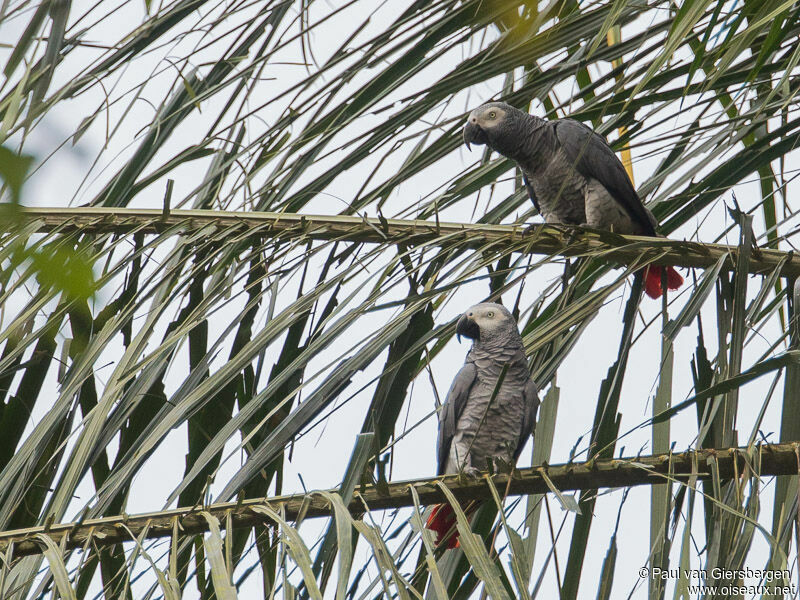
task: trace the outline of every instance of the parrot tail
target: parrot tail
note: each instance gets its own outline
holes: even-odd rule
[[[662,296],[664,292],[661,285],[662,271],[662,266],[650,265],[644,269],[645,284],[644,285],[646,294],[651,298],[656,299]],[[672,266],[666,267],[667,279],[667,288],[670,290],[677,290],[683,283],[683,278]]]
[[[439,504],[434,507],[432,512],[428,518],[426,524],[426,528],[430,529],[436,533],[436,545],[444,543],[446,548],[450,549],[458,547],[458,533],[455,529],[456,518],[452,507],[448,504]]]
[[[433,510],[426,522],[426,528],[430,529],[436,533],[436,544],[448,549],[456,548],[460,546],[459,541],[459,535],[456,529],[456,516],[450,504],[444,503],[433,506]],[[481,502],[472,501],[468,503],[464,510],[466,517],[469,519],[477,509]]]

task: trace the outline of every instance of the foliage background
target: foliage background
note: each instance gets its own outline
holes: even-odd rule
[[[35,235],[36,223],[19,222],[2,236],[0,530],[199,502],[337,486],[342,480],[360,481],[362,461],[379,459],[370,476],[397,479],[432,475],[436,398],[442,399],[466,349],[451,342],[454,320],[467,306],[492,294],[518,309],[533,373],[545,393],[534,462],[712,446],[796,438],[797,388],[781,369],[649,427],[649,416],[790,348],[787,284],[773,272],[760,277],[697,272],[667,306],[651,302],[626,311],[628,274],[590,256],[575,263],[565,284],[563,258],[527,256],[499,246],[469,252],[454,241],[428,247],[245,237],[214,227],[186,234]],[[797,2],[501,2],[440,0],[399,3],[241,2],[58,2],[5,2],[0,9],[4,61],[0,136],[5,149],[35,157],[22,190],[22,203],[47,206],[160,207],[169,187],[171,207],[364,215],[493,223],[528,222],[535,218],[510,163],[495,156],[464,153],[459,135],[465,112],[480,102],[501,97],[543,116],[581,118],[631,153],[636,184],[670,237],[750,245],[748,217],[756,244],[791,250],[798,221],[791,200],[797,182]],[[646,564],[792,566],[797,552],[790,544],[796,483],[749,478],[699,488],[704,498],[675,485],[581,497],[582,517],[534,497],[514,506],[509,518],[523,539],[497,538],[501,560],[480,578],[513,590],[568,597],[660,596],[664,591],[637,578],[638,566]],[[138,559],[136,546],[73,554],[62,563],[77,596],[166,595],[185,588],[186,597],[230,594],[218,555],[200,545],[164,543],[146,549],[157,566]],[[269,591],[289,597],[302,580],[300,546],[271,544],[267,528],[228,538],[224,559],[242,596]],[[370,515],[393,554],[389,594],[408,594],[420,544],[403,512]],[[50,557],[4,565],[1,596],[37,597],[65,581]],[[383,583],[371,556],[381,540],[362,530],[350,574],[337,570],[325,592],[379,593]],[[300,527],[313,577],[325,589],[325,570],[346,565],[351,546],[314,546],[329,524],[309,521]],[[449,595],[455,594],[464,563],[441,567]],[[478,580],[468,576],[459,593],[469,596]],[[670,581],[666,593],[679,593],[685,581]],[[351,455],[359,433],[374,433]]]

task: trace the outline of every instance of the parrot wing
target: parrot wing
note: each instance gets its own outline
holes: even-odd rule
[[[527,409],[524,415],[519,442],[514,454],[514,459],[517,460],[529,437],[533,434],[539,405],[538,391],[536,386],[532,379],[527,380],[523,393],[524,402]]]
[[[631,217],[636,222],[640,224],[649,235],[656,235],[653,219],[637,194],[621,161],[603,138],[582,123],[569,119],[562,119],[553,122],[556,136],[567,158],[577,171],[586,178],[593,178],[600,182]]]
[[[466,405],[470,390],[476,380],[477,368],[473,363],[467,362],[455,377],[439,415],[439,426],[437,446],[437,475],[444,474],[452,440],[456,432],[456,428],[459,418],[463,412]]]

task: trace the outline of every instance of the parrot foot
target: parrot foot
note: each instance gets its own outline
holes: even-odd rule
[[[514,470],[515,465],[497,456],[494,460],[494,471],[497,473],[512,474]]]
[[[567,243],[571,245],[577,242],[582,238],[585,233],[585,229],[589,224],[583,223],[579,225],[575,225],[569,224],[565,229],[565,234],[567,239]]]
[[[467,477],[472,479],[476,479],[480,477],[480,470],[470,465],[471,466],[466,466],[462,469],[461,474]]]

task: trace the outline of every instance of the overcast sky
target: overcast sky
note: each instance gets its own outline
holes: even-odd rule
[[[95,121],[76,144],[66,143],[82,120],[105,101],[101,87],[59,106],[31,133],[24,149],[41,160],[48,158],[25,187],[24,203],[39,206],[74,206],[89,201],[136,146],[157,107],[177,78],[175,68],[165,68],[168,59],[186,55],[201,39],[191,35],[147,57],[140,57],[121,77],[109,94],[123,99]],[[560,403],[551,463],[566,462],[572,450],[586,451],[600,384],[617,354],[626,290],[614,296],[587,328],[579,343],[558,371]],[[284,493],[337,486],[340,481],[375,387],[358,390],[377,375],[386,355],[382,355],[371,368],[358,374],[340,400],[348,399],[341,408],[298,440],[286,465]],[[435,441],[434,392],[427,376],[419,376],[412,386],[398,424],[392,475],[394,480],[428,477],[435,473]],[[634,428],[651,415],[661,343],[659,318],[643,332],[643,325],[659,315],[660,303],[644,299],[620,403],[622,433]],[[183,476],[186,432],[183,427],[173,432],[150,459],[131,490],[127,513],[159,510]],[[632,488],[622,511],[614,598],[639,584],[638,567],[645,564],[649,546],[650,488]],[[383,206],[385,216],[414,216],[416,203],[441,190],[469,165],[481,159],[481,153],[463,148],[400,187]],[[303,210],[307,213],[338,214],[376,167],[380,177],[397,169],[416,143],[414,139],[377,168],[380,152],[338,179]],[[617,518],[622,490],[604,493],[596,505],[580,598],[594,598],[602,563]],[[276,62],[253,95],[253,104],[276,95],[306,75],[299,42],[285,48],[285,65]],[[364,17],[357,7],[330,20],[310,36],[313,56],[320,65]],[[690,360],[696,346],[696,326],[690,326],[675,341],[673,400],[678,402],[692,395]],[[731,204],[730,193],[671,237],[711,242],[729,221],[724,204]],[[420,124],[420,130],[497,96],[503,79],[499,77],[454,98]],[[116,11],[88,37],[99,44],[115,41],[143,17],[143,2],[119,2]],[[768,376],[741,388],[738,422],[741,443],[746,443],[772,378]],[[443,398],[468,349],[468,341],[453,341],[431,364],[439,397]],[[152,161],[153,166],[194,142],[192,131],[204,132],[217,114],[213,106],[203,106]],[[513,189],[509,171],[490,200],[485,190],[471,203],[462,202],[443,211],[442,220],[470,221]],[[488,287],[483,281],[462,286],[434,317],[443,324],[486,297]],[[381,108],[432,82],[463,57],[453,53],[395,92]],[[697,427],[695,411],[691,408],[671,420],[671,438],[677,451],[694,445]],[[196,161],[174,171],[176,206],[204,177],[208,162]],[[562,270],[560,263],[539,270],[525,282],[522,305],[527,307]],[[381,3],[358,39],[363,40],[383,30],[406,3]],[[641,427],[617,443],[617,454],[650,454],[650,429]],[[777,441],[783,384],[778,386],[760,427],[767,440]],[[235,437],[214,483],[213,493],[218,493],[244,460]],[[745,348],[744,367],[757,360],[779,333],[774,321]],[[209,340],[221,334],[244,300],[235,298],[210,321]],[[79,49],[57,73],[56,84],[62,83],[98,51]],[[137,196],[131,207],[160,207],[165,183],[162,179]],[[650,176],[660,157],[642,158],[643,150],[634,147],[634,173],[637,185]],[[324,373],[328,365],[353,349],[336,345],[323,351],[307,374]],[[357,326],[361,336],[380,329],[394,309],[367,314]],[[736,186],[735,195],[745,210],[759,202],[759,188],[752,182]],[[259,129],[258,122],[270,123],[284,110],[285,101],[253,114],[251,136]],[[708,349],[716,352],[714,301],[703,310]],[[758,533],[747,566],[763,568],[768,545]],[[534,573],[540,569],[550,549],[549,530],[542,522]],[[660,132],[687,125],[696,114],[689,101]],[[343,135],[352,136],[386,117],[373,113],[352,124]],[[562,570],[566,562],[572,520],[570,516],[557,545]],[[669,310],[674,318],[688,295],[694,274],[684,271],[687,282]],[[200,69],[217,56],[218,46],[194,54],[191,62]],[[557,583],[551,565],[538,597],[554,597]],[[89,479],[74,502],[74,516],[93,498]],[[185,352],[170,368],[176,388],[186,375]],[[772,493],[762,493],[761,523],[770,524]],[[363,274],[363,286],[371,286],[388,256]],[[131,96],[125,92],[149,78],[144,94],[128,108]],[[305,523],[301,529],[311,545],[321,523]],[[311,5],[312,23],[331,9],[325,2]],[[14,40],[18,33],[11,22],[0,30],[0,41]],[[334,152],[315,167],[318,174],[342,156]],[[240,597],[260,592],[260,582],[254,576]],[[103,357],[110,369],[122,348],[119,344]],[[292,289],[277,297],[279,309],[294,298]],[[556,502],[551,502],[557,527],[564,515]],[[624,30],[626,37],[649,23],[641,21]],[[631,597],[646,598],[647,585],[639,585]],[[73,1],[73,16],[92,4]],[[106,141],[107,126],[116,127],[128,109],[117,131]],[[530,465],[530,447],[523,454],[519,466]],[[229,208],[243,208],[244,197],[235,197]],[[272,367],[269,358],[281,345],[274,345],[267,354],[266,373]],[[759,212],[755,217],[757,234],[765,229]],[[702,540],[702,518],[694,520],[697,536]],[[761,279],[753,277],[749,298],[755,294]],[[736,244],[738,234],[734,229],[723,241]],[[53,372],[50,383],[53,395],[59,390]],[[262,310],[255,328],[263,327],[265,316]],[[517,290],[503,298],[512,304]],[[532,111],[542,116],[542,106],[533,105]],[[676,560],[680,544],[676,543],[671,556]],[[693,552],[692,567],[702,566]],[[374,206],[363,212],[374,217]],[[17,297],[17,308],[28,298]],[[217,365],[228,355],[222,351]],[[101,294],[98,305],[109,297]]]

